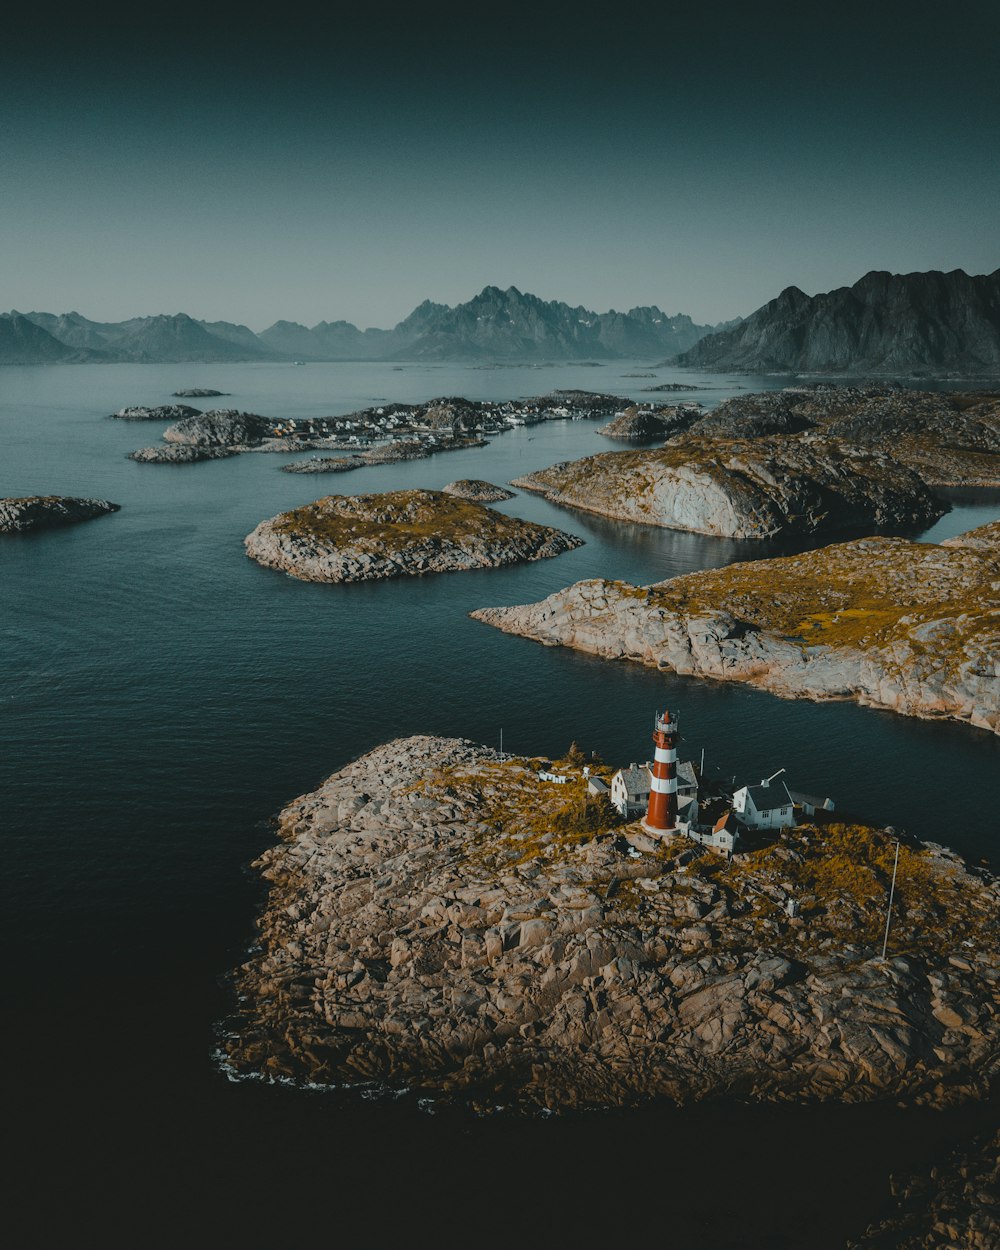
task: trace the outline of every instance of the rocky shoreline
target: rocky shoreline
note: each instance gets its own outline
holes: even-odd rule
[[[552,557],[582,545],[583,540],[562,531],[513,518],[443,492],[414,490],[353,496],[331,496],[262,522],[245,540],[246,553],[257,562],[303,580],[326,582],[347,582],[494,567]]]
[[[538,778],[537,761],[505,757],[465,740],[421,737],[392,741],[342,769],[281,812],[281,842],[256,862],[270,886],[256,950],[235,976],[239,1008],[226,1036],[227,1065],[238,1074],[323,1084],[372,1082],[482,1109],[624,1107],[661,1097],[681,1103],[718,1096],[803,1102],[895,1100],[941,1106],[984,1095],[1000,1061],[1000,970],[996,969],[998,882],[939,846],[902,846],[890,959],[878,958],[893,844],[888,834],[858,826],[806,826],[784,832],[774,843],[730,861],[687,842],[652,847],[633,825],[610,829],[603,810],[593,816],[582,779],[557,787]]]
[[[39,529],[78,523],[120,510],[121,505],[105,500],[90,498],[54,496],[30,496],[26,497],[10,497],[0,499],[0,533],[23,533]]]
[[[964,1250],[994,1250],[1000,1243],[1000,1131],[993,1136],[959,1149],[949,1158],[934,1166],[930,1173],[892,1182],[897,1211],[867,1231],[860,1239],[849,1243],[849,1250],[941,1250],[946,1247],[960,1247]]]
[[[940,546],[889,538],[864,539],[793,556],[692,573],[644,588],[602,579],[579,582],[533,605],[478,609],[472,616],[503,631],[613,659],[631,660],[681,674],[751,684],[786,698],[845,699],[914,716],[949,718],[1000,734],[1000,623],[995,609],[1000,570],[1000,528],[992,525]]]

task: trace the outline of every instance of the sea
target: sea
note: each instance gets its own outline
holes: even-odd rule
[[[7,1143],[5,1241],[17,1247],[539,1244],[585,1246],[638,1238],[666,1248],[696,1239],[701,1250],[838,1246],[888,1209],[890,1173],[907,1175],[996,1114],[988,1105],[944,1113],[890,1107],[764,1108],[731,1104],[529,1119],[498,1113],[480,1118],[376,1090],[322,1092],[229,1079],[215,1059],[219,1025],[233,1008],[228,975],[252,948],[263,888],[250,864],[275,838],[275,813],[352,759],[391,737],[422,733],[462,736],[529,755],[561,754],[573,741],[615,763],[647,758],[653,711],[666,705],[679,714],[684,753],[743,781],[784,770],[793,788],[833,797],[839,808],[953,846],[975,862],[1000,856],[995,796],[1000,740],[986,732],[838,703],[789,702],[743,686],[701,682],[538,645],[469,620],[473,608],[535,601],[582,577],[617,577],[642,585],[689,571],[803,550],[810,542],[738,542],[611,522],[519,493],[499,510],[578,533],[586,545],[555,559],[514,567],[347,586],[305,584],[249,561],[241,542],[260,520],[323,495],[440,486],[466,476],[500,483],[555,462],[614,448],[588,419],[517,428],[478,448],[328,477],[281,473],[288,455],[255,453],[190,465],[135,464],[126,453],[157,441],[166,425],[109,420],[122,406],[165,404],[182,387],[215,387],[225,398],[184,402],[300,419],[440,396],[506,400],[572,387],[648,400],[699,400],[707,409],[733,394],[789,384],[618,362],[505,367],[387,363],[37,366],[0,369],[0,495],[65,494],[110,498],[122,511],[89,523],[0,541],[0,798],[4,1126]],[[1000,517],[1000,492],[952,491],[949,512],[921,537],[933,541]],[[691,389],[653,396],[644,389],[672,381]]]

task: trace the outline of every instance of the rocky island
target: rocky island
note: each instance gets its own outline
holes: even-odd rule
[[[824,533],[870,525],[880,528],[919,527],[936,519],[946,510],[918,475],[887,454],[808,436],[776,436],[744,440],[699,438],[695,429],[658,449],[602,453],[573,462],[564,462],[513,480],[512,485],[541,494],[550,501],[618,519],[730,538],[767,538],[783,533]]]
[[[248,555],[260,563],[307,581],[346,582],[500,566],[551,557],[582,545],[582,540],[563,531],[513,518],[443,492],[408,490],[353,496],[332,495],[264,521],[244,540]]]
[[[779,533],[822,533],[855,529],[904,530],[930,522],[946,508],[932,500],[930,491],[941,486],[1000,486],[1000,397],[991,392],[919,392],[886,385],[843,386],[812,385],[731,398],[708,413],[687,407],[646,411],[633,406],[600,431],[611,437],[652,437],[665,414],[674,411],[679,428],[663,428],[670,436],[662,448],[600,455],[554,465],[516,480],[513,484],[539,492],[554,502],[616,518],[734,538],[766,537]]]
[[[169,404],[157,406],[139,406],[125,407],[110,415],[114,419],[129,421],[169,421],[174,422],[203,415],[201,410],[182,404]]]
[[[389,403],[339,416],[304,418],[270,418],[226,408],[200,413],[193,409],[164,432],[165,445],[142,448],[130,454],[132,459],[145,463],[183,463],[246,452],[275,452],[325,450],[347,451],[361,463],[380,464],[427,457],[438,452],[483,446],[487,438],[520,427],[547,421],[613,417],[631,402],[618,397],[574,390],[562,390],[537,398],[497,402],[472,401],[459,397],[441,397],[419,404]],[[117,416],[135,420],[156,419],[167,409],[125,408]],[[291,468],[293,472],[346,471],[339,460],[329,468]]]
[[[34,495],[36,496],[0,498],[0,533],[23,533],[38,529],[77,523],[120,510],[120,505],[105,500],[90,498]]]
[[[509,491],[504,488],[480,479],[463,479],[446,484],[442,489],[444,493],[479,503],[498,502],[508,500],[515,497],[513,492]]]
[[[985,534],[1000,539],[1000,526],[973,531],[966,543],[927,544],[886,537],[857,540],[789,557],[744,563],[689,574],[643,588],[612,580],[584,580],[533,605],[482,609],[471,615],[489,625],[552,645],[564,645],[611,659],[627,659],[688,675],[749,683],[785,697],[848,699],[910,715],[948,718],[1000,733],[1000,544],[985,541]]]
[[[608,424],[598,428],[597,432],[609,438],[625,440],[640,440],[667,437],[685,431],[703,415],[698,405],[678,406],[629,405],[624,411]]]
[[[997,965],[998,882],[939,846],[901,845],[889,959],[879,958],[894,844],[887,831],[831,822],[797,825],[730,859],[678,835],[655,845],[589,791],[580,770],[563,785],[548,783],[541,761],[507,757],[464,740],[419,737],[392,741],[342,769],[281,812],[280,842],[255,865],[271,885],[256,948],[235,979],[239,1006],[226,1038],[227,1064],[237,1073],[323,1084],[372,1083],[480,1108],[623,1107],[658,1097],[684,1102],[725,1094],[761,1100],[901,1100],[940,1106],[983,1094],[998,1065],[1000,974]]]
[[[349,456],[329,457],[315,457],[306,460],[290,462],[281,466],[282,471],[295,474],[315,474],[348,472],[365,466],[367,462],[362,456],[353,454]]]

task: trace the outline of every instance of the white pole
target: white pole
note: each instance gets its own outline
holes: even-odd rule
[[[504,757],[503,754],[503,732],[501,727],[500,730],[500,756],[502,761]]]
[[[899,854],[899,842],[897,841],[895,845],[895,852],[894,865],[887,912],[886,926],[885,931],[882,952],[882,960],[885,961],[890,927]]]

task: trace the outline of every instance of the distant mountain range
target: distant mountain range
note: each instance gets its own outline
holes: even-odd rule
[[[280,320],[258,335],[243,324],[198,321],[184,314],[137,318],[118,323],[94,322],[77,313],[12,313],[0,315],[0,363],[232,361],[295,359],[313,361],[348,360],[574,360],[674,356],[717,327],[697,325],[685,314],[669,316],[654,306],[601,314],[555,301],[545,301],[515,289],[486,288],[469,302],[453,307],[425,301],[392,330],[360,329],[346,321],[322,322],[312,327]]]
[[[1000,374],[1000,269],[988,275],[970,276],[961,270],[896,275],[872,270],[853,285],[810,297],[792,286],[734,327],[701,338],[697,344],[682,353],[674,363],[706,370],[789,373],[841,373],[906,374],[915,372],[949,372],[971,374]]]
[[[322,322],[311,327],[279,320],[258,335],[242,324],[198,321],[184,314],[151,316],[115,323],[92,322],[78,313],[12,313],[0,315],[0,364],[99,361],[107,362],[410,360],[514,361],[644,359],[713,371],[833,374],[907,374],[926,372],[1000,375],[1000,271],[976,277],[958,270],[897,275],[872,270],[852,286],[810,297],[793,286],[746,318],[713,327],[695,324],[687,315],[667,315],[655,306],[601,313],[490,285],[470,301],[453,307],[426,301],[391,330],[361,329],[346,321]]]

